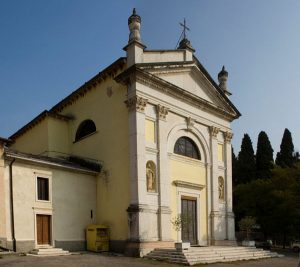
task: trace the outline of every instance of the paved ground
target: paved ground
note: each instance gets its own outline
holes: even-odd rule
[[[181,266],[183,265],[169,264],[162,262],[144,259],[130,258],[121,256],[85,253],[84,254],[67,256],[51,257],[44,257],[22,256],[12,255],[0,257],[0,267],[76,267],[98,267],[107,266],[112,267],[117,266],[133,267],[158,266]],[[285,258],[276,258],[253,261],[246,261],[227,263],[222,263],[206,265],[205,266],[212,267],[236,267],[234,266],[243,267],[298,267],[299,259],[297,253],[287,253]],[[198,266],[203,266],[205,265],[195,265]]]

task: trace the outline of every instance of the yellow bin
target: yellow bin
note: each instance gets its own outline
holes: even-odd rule
[[[109,251],[109,229],[107,226],[103,225],[97,225],[93,224],[88,226],[86,230],[87,248],[88,251],[100,252],[105,251]]]

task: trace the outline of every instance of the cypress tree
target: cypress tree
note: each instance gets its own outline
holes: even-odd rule
[[[242,140],[241,149],[238,155],[237,170],[238,175],[237,180],[238,180],[238,184],[242,183],[246,183],[251,181],[255,179],[256,168],[255,161],[254,151],[253,149],[252,142],[249,135],[248,134],[244,134],[244,136]]]
[[[280,150],[277,154],[276,160],[276,164],[282,167],[283,168],[287,167],[291,167],[293,166],[295,162],[294,151],[294,146],[293,144],[291,132],[286,128],[283,135],[282,141],[280,146]]]
[[[256,178],[270,178],[271,176],[271,170],[273,167],[273,149],[267,135],[264,131],[261,131],[258,136],[257,146],[256,157]]]
[[[238,174],[237,171],[237,157],[235,155],[233,147],[232,148],[232,179],[234,187],[236,185],[237,185],[238,182],[237,181]]]

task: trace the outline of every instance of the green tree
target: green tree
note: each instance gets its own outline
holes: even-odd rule
[[[248,134],[244,134],[244,136],[242,140],[241,149],[238,155],[237,168],[237,183],[246,183],[251,181],[256,178],[255,177],[256,170],[255,161],[254,151],[253,149],[252,142],[249,135]]]
[[[234,186],[238,183],[237,178],[238,177],[237,174],[237,158],[234,152],[233,146],[232,148],[232,176],[233,186]]]
[[[256,157],[256,178],[260,178],[261,179],[266,178],[270,178],[271,176],[271,171],[273,167],[273,149],[267,135],[264,131],[261,131],[258,136],[257,146]]]
[[[276,164],[282,167],[282,168],[291,167],[293,166],[296,160],[295,161],[294,148],[291,132],[286,128],[283,135],[282,141],[280,147],[280,152],[277,153],[276,162]]]
[[[271,238],[281,242],[283,245],[287,244],[288,239],[296,239],[300,237],[300,163],[298,163],[292,168],[283,168],[276,166],[272,171],[271,179],[258,179],[245,184],[241,184],[235,187],[234,192],[234,210],[237,222],[246,216],[251,216],[256,217],[257,222],[265,236],[265,238]]]

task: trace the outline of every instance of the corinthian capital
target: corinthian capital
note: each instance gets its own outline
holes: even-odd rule
[[[168,108],[165,107],[161,105],[157,105],[156,108],[159,119],[166,120],[166,117],[168,113]]]
[[[221,129],[214,126],[210,126],[210,132],[212,137],[215,138],[216,138],[218,133],[219,133],[220,130]]]
[[[231,132],[224,132],[224,138],[225,142],[226,142],[230,143],[233,137],[233,133]]]
[[[147,104],[148,100],[138,96],[134,96],[129,99],[125,101],[126,104],[129,110],[130,111],[134,110],[143,113]]]

